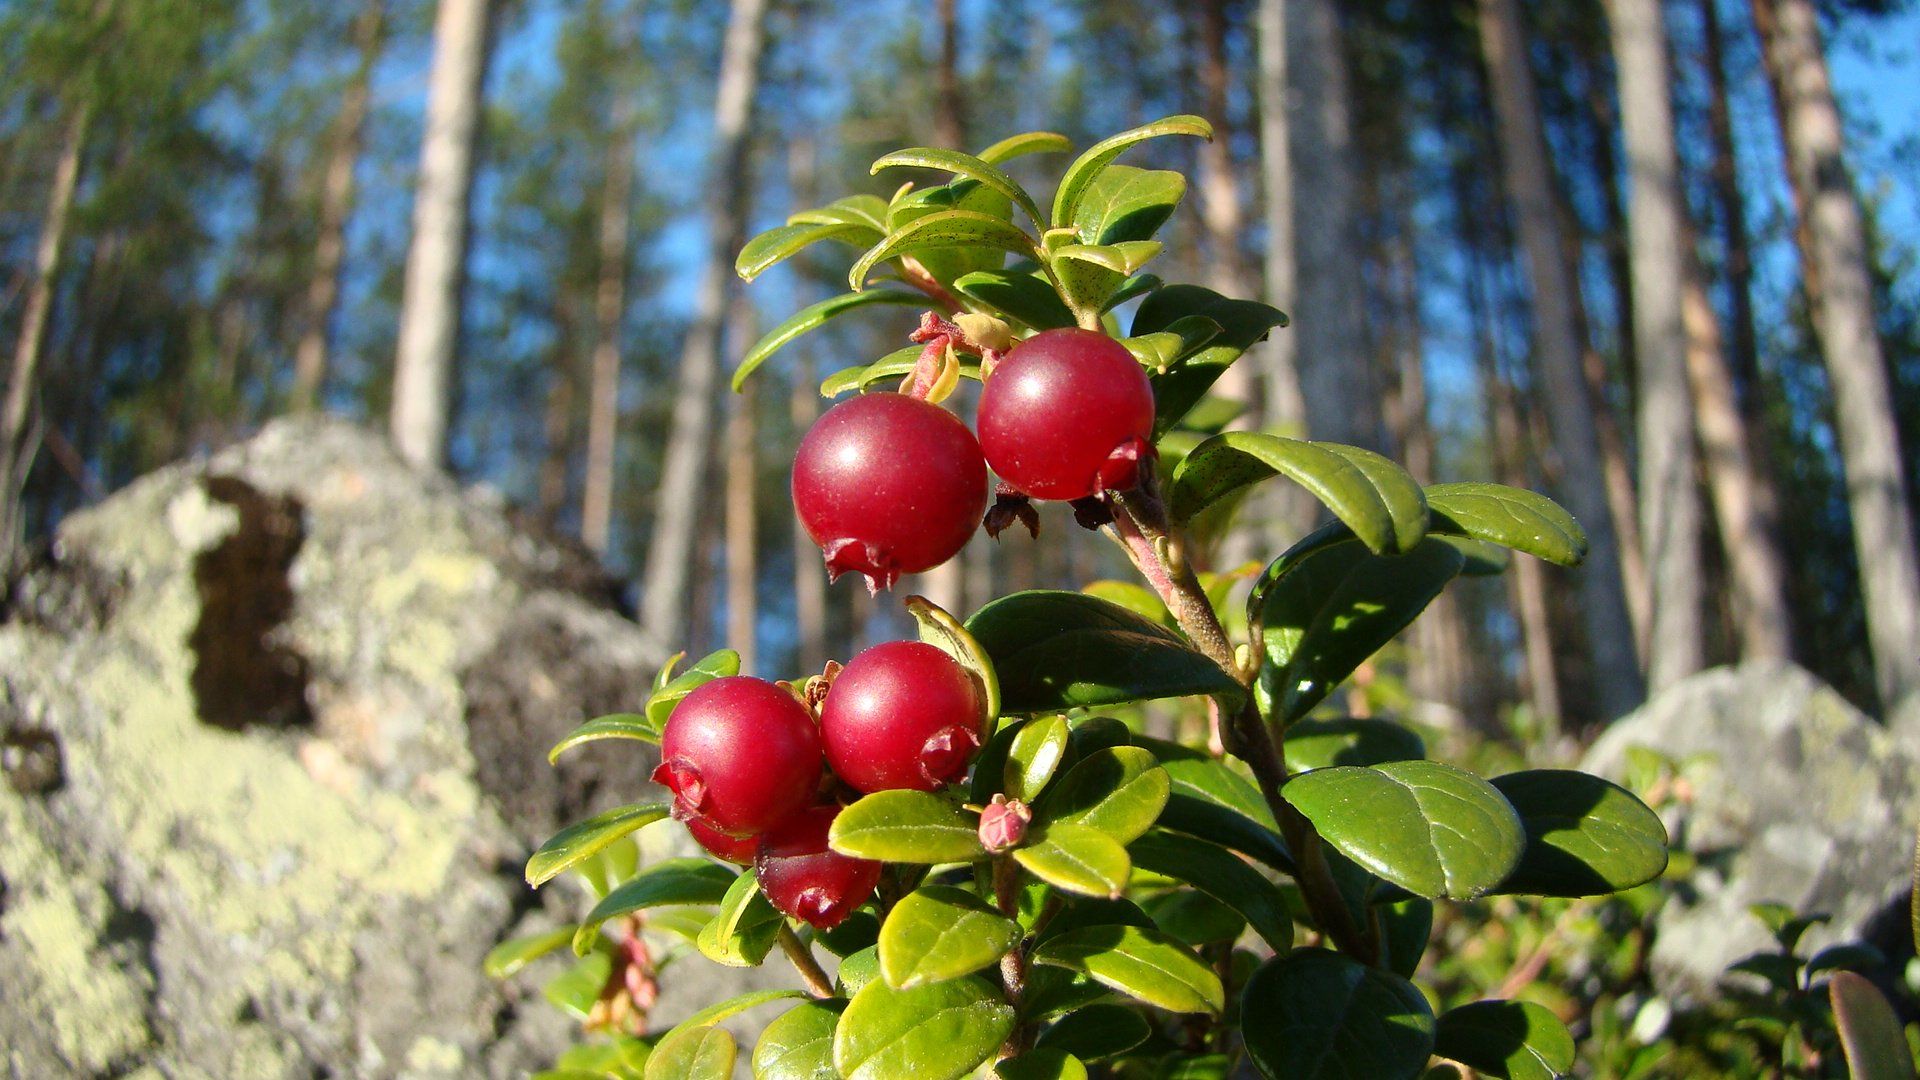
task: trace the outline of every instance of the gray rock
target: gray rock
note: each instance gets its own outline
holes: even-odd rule
[[[49,554],[11,583],[0,638],[0,719],[7,784],[0,786],[0,1056],[14,1077],[134,1074],[165,1077],[518,1076],[548,1063],[570,1026],[538,998],[539,977],[496,986],[480,972],[481,956],[503,938],[576,912],[577,894],[535,895],[518,880],[526,853],[559,824],[605,806],[648,797],[646,747],[631,743],[585,747],[551,770],[544,751],[582,717],[637,705],[664,650],[618,611],[614,583],[580,550],[521,526],[497,503],[406,468],[377,437],[340,422],[276,422],[251,441],[147,477],[64,523]],[[725,971],[685,990],[709,998],[742,982]]]
[[[1710,997],[1725,985],[1728,965],[1774,946],[1765,927],[1747,912],[1754,903],[1779,902],[1801,912],[1828,912],[1834,921],[1807,934],[1802,954],[1839,942],[1874,938],[1888,912],[1909,896],[1915,825],[1920,819],[1920,755],[1811,674],[1788,663],[1755,663],[1713,670],[1683,681],[1611,727],[1589,752],[1581,767],[1617,779],[1624,773],[1630,748],[1643,747],[1688,764],[1682,774],[1690,797],[1669,813],[1669,830],[1699,861],[1699,869],[1661,911],[1652,959],[1656,981],[1664,991],[1688,1000]]]

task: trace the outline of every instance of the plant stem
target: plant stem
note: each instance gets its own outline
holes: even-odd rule
[[[996,906],[1003,915],[1017,921],[1019,880],[1017,869],[1012,859],[1003,855],[992,860],[992,884]],[[1027,977],[1026,942],[1024,938],[1000,957],[1000,971],[1006,1000],[1017,1012]],[[1001,1049],[1001,1057],[1013,1057],[1025,1051],[1028,1042],[1026,1024],[1017,1024]]]
[[[779,945],[800,975],[809,994],[816,999],[826,999],[834,996],[832,981],[821,967],[808,945],[802,942],[794,932],[791,926],[783,920],[777,935]]]
[[[946,309],[949,316],[960,314],[968,310],[963,303],[935,278],[931,272],[915,257],[908,255],[898,258],[903,280],[927,295]]]

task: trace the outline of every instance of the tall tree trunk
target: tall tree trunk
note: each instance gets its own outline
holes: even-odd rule
[[[1556,234],[1554,194],[1536,92],[1528,68],[1517,0],[1477,0],[1482,44],[1491,77],[1502,165],[1532,287],[1535,343],[1543,389],[1561,452],[1566,481],[1563,498],[1589,534],[1590,557],[1580,578],[1583,616],[1594,664],[1597,712],[1605,719],[1619,717],[1644,698],[1620,567],[1620,555],[1613,514],[1608,504],[1591,399],[1581,371],[1581,343],[1572,303],[1574,291]]]
[[[1660,0],[1607,0],[1631,192],[1629,222],[1637,370],[1640,525],[1653,590],[1646,663],[1649,691],[1658,692],[1705,668],[1703,568],[1700,538],[1704,522],[1696,476],[1693,403],[1689,384],[1688,343],[1683,311],[1689,231],[1685,224],[1673,122],[1666,26]]]
[[[400,455],[418,468],[437,470],[445,465],[453,356],[458,338],[476,147],[481,121],[481,98],[489,36],[490,0],[439,0],[434,31],[434,52],[429,82],[425,125],[400,313],[390,428]]]
[[[827,660],[827,583],[820,567],[820,551],[793,515],[788,515],[793,551],[795,602],[796,660],[798,673],[818,673]],[[811,352],[803,351],[795,366],[789,408],[790,419],[795,432],[804,432],[812,426],[820,411]]]
[[[1843,129],[1826,62],[1816,12],[1810,0],[1752,0],[1765,61],[1775,85],[1778,122],[1801,215],[1801,256],[1812,302],[1814,326],[1831,378],[1877,691],[1888,709],[1920,687],[1920,558],[1916,554],[1913,518],[1903,473],[1886,363],[1877,331],[1869,250],[1860,201],[1844,160]]]
[[[1266,246],[1264,267],[1266,300],[1286,310],[1295,310],[1298,288],[1293,170],[1290,72],[1287,29],[1289,0],[1260,0],[1257,18],[1258,85],[1262,184],[1265,201]],[[1275,331],[1256,357],[1265,360],[1264,425],[1290,437],[1303,437],[1307,432],[1307,412],[1301,384],[1295,331]],[[1275,489],[1283,494],[1275,504],[1277,518],[1271,539],[1279,546],[1289,544],[1310,529],[1314,513],[1310,500],[1289,486]]]
[[[613,136],[606,159],[598,232],[598,279],[595,296],[595,338],[588,408],[587,461],[583,487],[581,537],[586,546],[597,555],[605,556],[610,542],[617,434],[620,416],[621,325],[625,315],[631,227],[631,204],[638,130],[637,113],[630,93],[619,93]]]
[[[295,349],[294,378],[288,405],[294,413],[315,409],[324,388],[328,368],[330,324],[337,306],[347,223],[352,211],[355,192],[355,171],[362,151],[366,120],[369,110],[371,74],[384,42],[386,0],[366,0],[352,27],[359,59],[342,95],[341,106],[334,125],[333,144],[324,169],[311,276],[304,296],[303,330]]]
[[[539,475],[537,504],[540,520],[550,528],[557,528],[562,512],[568,503],[575,441],[575,413],[578,396],[579,373],[577,369],[572,311],[563,299],[557,306],[556,319],[558,330],[549,357],[549,380],[543,426],[545,447]]]
[[[958,73],[958,33],[956,0],[937,0],[937,17],[939,28],[939,55],[936,67],[936,88],[935,137],[941,146],[964,151],[966,123]]]
[[[714,392],[733,257],[744,232],[751,174],[747,153],[764,34],[765,0],[731,0],[716,98],[705,211],[708,224],[709,247],[698,279],[693,316],[682,347],[672,421],[656,501],[657,508],[647,556],[642,607],[643,624],[668,640],[683,636],[688,568],[694,553],[702,484],[706,470]]]
[[[1207,286],[1228,297],[1246,296],[1248,276],[1241,248],[1246,222],[1232,155],[1234,130],[1230,108],[1230,76],[1226,53],[1229,28],[1226,0],[1201,0],[1193,7],[1198,16],[1199,75],[1203,93],[1201,110],[1214,129],[1214,139],[1198,146],[1200,209],[1208,245]],[[1212,388],[1214,393],[1248,408],[1237,426],[1256,426],[1259,418],[1252,365],[1240,364],[1229,369]]]
[[[750,384],[733,397],[725,432],[725,559],[727,594],[727,645],[739,652],[743,671],[757,672],[758,561],[757,538],[757,448],[756,385]],[[753,332],[754,318],[752,304],[736,293],[729,319],[729,331],[738,340],[748,340]]]
[[[34,454],[28,443],[29,426],[38,389],[41,360],[92,112],[90,101],[74,105],[66,125],[49,190],[36,249],[34,266],[13,358],[0,424],[0,531],[0,552],[10,564],[20,543],[23,523],[22,493]]]
[[[1726,338],[1740,397],[1740,405],[1751,429],[1760,423],[1758,339],[1752,290],[1753,262],[1734,139],[1722,24],[1716,0],[1698,0],[1699,16],[1703,29],[1703,58],[1709,90],[1708,117],[1713,149],[1711,187],[1725,251],[1724,274],[1728,285],[1729,331]]]

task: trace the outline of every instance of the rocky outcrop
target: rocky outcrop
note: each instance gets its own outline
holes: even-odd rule
[[[150,476],[64,523],[48,554],[9,585],[0,659],[0,1056],[13,1076],[514,1076],[544,1065],[567,1029],[555,1013],[482,976],[480,957],[517,927],[550,918],[518,878],[528,847],[564,820],[638,796],[649,766],[638,744],[586,748],[553,771],[544,750],[582,717],[636,705],[663,652],[618,610],[614,583],[580,550],[517,525],[499,502],[409,470],[376,438],[341,422],[277,422],[251,441]]]
[[[1864,715],[1812,674],[1786,663],[1754,663],[1702,673],[1669,689],[1611,727],[1588,754],[1582,768],[1619,779],[1632,748],[1640,746],[1683,764],[1688,798],[1669,814],[1669,832],[1698,858],[1698,867],[1660,913],[1652,966],[1662,989],[1684,997],[1712,996],[1723,985],[1729,964],[1773,947],[1767,929],[1747,911],[1754,904],[1777,901],[1803,913],[1828,913],[1833,921],[1808,933],[1801,948],[1814,951],[1833,943],[1866,940],[1895,948],[1907,946],[1900,929],[1911,882],[1915,828],[1920,822],[1920,754],[1913,743]]]

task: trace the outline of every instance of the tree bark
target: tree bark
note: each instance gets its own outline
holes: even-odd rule
[[[939,57],[936,66],[936,91],[935,136],[942,147],[965,151],[965,117],[958,73],[958,33],[956,0],[937,0],[937,18],[939,29]]]
[[[697,286],[693,316],[682,347],[672,420],[656,501],[657,508],[647,556],[642,603],[642,623],[668,640],[685,635],[687,573],[694,555],[703,477],[708,456],[714,392],[733,255],[743,238],[750,181],[747,151],[764,34],[765,0],[732,0],[722,54],[716,101],[706,208],[709,246]]]
[[[1267,234],[1264,268],[1266,301],[1286,311],[1295,311],[1298,288],[1293,171],[1291,86],[1287,28],[1289,0],[1260,0],[1257,16],[1258,93],[1260,116],[1261,177],[1265,201],[1264,218]],[[1305,437],[1309,425],[1301,381],[1295,330],[1281,329],[1253,354],[1265,367],[1263,403],[1265,428],[1290,437]],[[1271,501],[1275,519],[1269,533],[1276,551],[1286,547],[1312,527],[1314,508],[1309,496],[1285,485]]]
[[[353,24],[353,38],[358,51],[358,62],[346,85],[335,122],[333,144],[323,173],[311,277],[304,298],[304,328],[295,349],[294,378],[289,400],[290,411],[301,413],[316,409],[323,391],[329,364],[330,325],[337,307],[347,225],[355,200],[355,171],[362,152],[370,98],[371,73],[383,45],[386,21],[386,0],[367,0]]]
[[[557,333],[549,358],[549,380],[543,425],[544,453],[539,475],[537,506],[541,521],[549,528],[557,529],[561,515],[568,504],[575,439],[575,416],[579,378],[576,361],[573,319],[569,305],[562,298],[556,313]]]
[[[1860,201],[1845,163],[1841,117],[1833,93],[1814,5],[1808,0],[1753,0],[1752,7],[1776,94],[1777,118],[1799,209],[1803,276],[1810,278],[1814,328],[1830,374],[1878,694],[1888,710],[1920,686],[1920,558],[1916,556],[1913,518],[1902,469],[1888,374],[1875,317],[1869,249]]]
[[[638,131],[637,113],[630,94],[621,90],[615,109],[614,133],[605,164],[598,233],[598,279],[595,296],[595,339],[588,407],[587,461],[583,484],[581,536],[588,549],[604,558],[610,542],[617,435],[620,417],[621,327],[625,315],[631,228],[631,205]]]
[[[1630,182],[1629,227],[1637,372],[1640,523],[1652,590],[1646,666],[1649,691],[1662,690],[1705,668],[1703,568],[1700,538],[1704,522],[1696,476],[1693,402],[1689,380],[1688,340],[1683,311],[1689,231],[1685,224],[1672,110],[1667,35],[1660,0],[1607,0]]]
[[[1716,0],[1698,0],[1699,15],[1703,30],[1703,57],[1709,93],[1708,118],[1713,150],[1712,195],[1721,226],[1730,319],[1727,344],[1736,378],[1740,406],[1750,428],[1758,427],[1759,370],[1757,329],[1752,292],[1753,263],[1732,124],[1723,30]]]
[[[757,492],[756,385],[751,383],[733,397],[725,434],[725,528],[727,604],[727,645],[739,652],[743,672],[757,672],[758,563],[757,540]],[[752,305],[737,294],[729,317],[730,331],[743,341],[753,332]]]
[[[400,313],[390,428],[400,455],[418,468],[435,470],[445,467],[453,356],[458,340],[476,146],[481,122],[481,100],[489,38],[490,0],[439,0],[420,164]]]
[[[1620,554],[1613,514],[1608,504],[1591,399],[1581,371],[1581,344],[1572,306],[1575,284],[1569,277],[1556,234],[1554,197],[1537,97],[1525,59],[1525,43],[1516,0],[1477,0],[1482,44],[1491,76],[1502,167],[1533,293],[1535,345],[1546,403],[1560,448],[1566,480],[1563,498],[1589,534],[1589,563],[1580,577],[1583,616],[1594,664],[1597,712],[1610,721],[1633,708],[1645,697],[1620,570]]]
[[[827,584],[820,565],[820,551],[793,515],[789,515],[793,556],[795,601],[796,661],[799,674],[820,673],[827,659]],[[820,413],[819,398],[814,379],[816,373],[810,354],[804,353],[795,365],[789,408],[793,431],[803,432],[809,429]]]
[[[1199,74],[1202,91],[1202,112],[1214,129],[1214,138],[1198,147],[1199,205],[1208,247],[1207,286],[1228,297],[1246,296],[1248,275],[1241,247],[1246,221],[1232,156],[1234,132],[1229,100],[1230,78],[1226,53],[1228,18],[1225,0],[1200,0],[1193,8],[1198,17]],[[1259,420],[1253,366],[1239,363],[1228,369],[1214,385],[1212,393],[1246,407],[1236,427],[1257,426]]]

